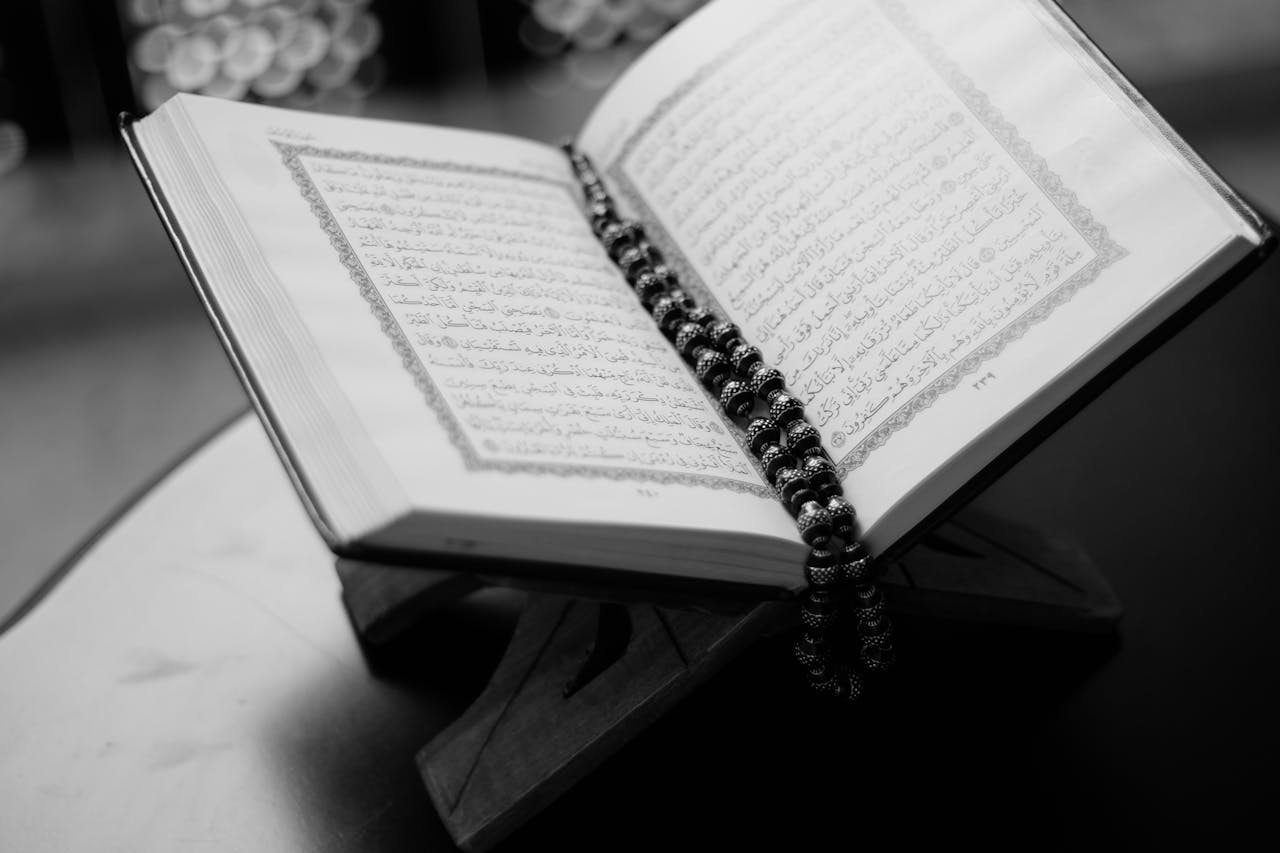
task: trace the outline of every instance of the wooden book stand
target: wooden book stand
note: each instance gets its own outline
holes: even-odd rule
[[[570,787],[754,641],[790,626],[795,607],[776,603],[740,606],[723,613],[531,593],[497,669],[470,709],[418,753],[417,765],[438,813],[457,844],[465,850],[486,851]],[[957,515],[891,567],[884,581],[891,610],[949,618],[1100,633],[1113,631],[1121,613],[1119,602],[1099,572],[1077,546],[967,510]],[[337,567],[352,624],[370,655],[421,619],[479,588],[483,582],[470,575],[340,560]]]

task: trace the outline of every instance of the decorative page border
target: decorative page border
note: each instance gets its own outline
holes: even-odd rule
[[[886,17],[1062,214],[1096,254],[1095,258],[998,330],[896,409],[889,417],[835,461],[841,478],[862,465],[869,456],[944,394],[958,387],[962,381],[1066,302],[1107,268],[1128,254],[1068,187],[968,76],[917,22],[900,0],[868,0],[879,7]],[[629,155],[668,112],[743,49],[762,38],[793,10],[789,9],[752,30],[731,47],[701,67],[661,102],[629,135],[607,171],[629,203],[634,206],[654,242],[660,246],[685,287],[727,316],[712,294],[626,174],[623,165]]]
[[[588,477],[708,487],[772,498],[774,493],[762,482],[750,483],[712,475],[582,463],[558,463],[487,459],[479,454],[449,404],[388,307],[300,158],[307,156],[353,162],[419,168],[531,181],[565,190],[577,209],[576,186],[545,177],[496,167],[489,167],[289,143],[272,139],[286,167],[335,250],[341,262],[410,375],[468,469],[526,474]],[[741,448],[744,442],[732,431],[728,432]],[[754,457],[744,450],[748,462],[755,463]]]

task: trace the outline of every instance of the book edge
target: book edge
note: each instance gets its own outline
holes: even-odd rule
[[[138,117],[122,112],[118,118],[118,130],[150,200],[172,244],[233,369],[308,515],[326,545],[335,552],[349,544],[337,531],[331,517],[313,495],[313,486],[293,456],[294,452],[278,422],[278,417],[263,394],[217,302],[213,299],[206,276],[196,262],[167,198],[159,184],[137,136]]]
[[[1147,333],[1121,352],[1104,367],[1018,437],[921,520],[882,552],[882,558],[889,561],[898,559],[923,538],[965,506],[1096,399],[1123,376],[1171,339],[1239,283],[1256,271],[1276,247],[1276,236],[1265,224],[1260,240],[1255,247],[1157,324]]]
[[[1267,222],[1164,118],[1141,92],[1124,74],[1106,53],[1055,0],[1030,0],[1033,4],[1056,23],[1063,35],[1069,38],[1101,71],[1128,101],[1131,105],[1233,212],[1248,224],[1254,231],[1255,242],[1261,247],[1274,243],[1275,237],[1274,230]]]
[[[882,552],[882,559],[895,560],[971,501],[1070,420],[1122,376],[1165,343],[1257,269],[1280,244],[1275,226],[1259,213],[1178,134],[1100,48],[1054,0],[1027,0],[1028,4],[1042,11],[1097,67],[1159,135],[1187,165],[1252,233],[1239,233],[1239,238],[1254,247],[1124,350],[1022,434]]]

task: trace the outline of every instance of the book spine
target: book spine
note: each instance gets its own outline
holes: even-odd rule
[[[781,372],[765,363],[760,350],[743,339],[737,326],[696,302],[681,286],[657,247],[648,239],[641,224],[622,220],[599,174],[586,156],[567,143],[564,148],[583,193],[591,228],[654,321],[704,385],[717,397],[725,413],[743,428],[745,438],[782,503],[795,519],[800,537],[811,547],[803,570],[807,586],[801,600],[802,634],[793,648],[814,689],[837,698],[856,701],[864,692],[864,677],[890,670],[896,658],[890,622],[876,578],[880,568],[859,538],[855,509],[845,498],[836,467],[822,444],[820,432],[805,418],[803,402],[788,392]],[[835,651],[835,630],[839,615],[852,601],[859,643],[856,663],[847,663]]]

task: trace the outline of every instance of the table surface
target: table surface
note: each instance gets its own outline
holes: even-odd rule
[[[787,650],[767,641],[755,648],[516,835],[506,847],[656,846],[678,838],[726,845],[782,837],[793,841],[978,841],[1070,850],[1112,839],[1143,843],[1224,842],[1271,829],[1280,647],[1280,578],[1271,535],[1280,506],[1274,379],[1280,372],[1280,261],[1274,259],[1107,391],[977,500],[992,513],[1071,533],[1100,564],[1127,608],[1118,641],[1000,628],[915,622],[904,625],[905,665],[892,688],[855,713],[832,711],[794,689]],[[450,846],[414,770],[412,756],[477,694],[504,644],[519,602],[512,593],[491,592],[425,624],[371,674],[342,615],[332,564],[269,463],[224,476],[265,454],[260,432],[249,422],[220,437],[163,482],[75,560],[53,591],[0,638],[0,850],[430,850]],[[244,405],[136,183],[119,160],[105,165],[102,191],[83,195],[84,168],[62,198],[89,222],[116,223],[94,242],[40,228],[55,215],[59,167],[6,184],[4,278],[0,382],[6,390],[0,470],[24,488],[0,488],[4,570],[37,584],[48,563],[88,528],[108,498],[150,479],[157,465]],[[1236,171],[1220,152],[1245,151],[1247,163],[1274,163],[1276,128],[1251,108],[1251,124],[1216,124],[1191,137],[1239,186],[1275,189],[1279,168]],[[577,119],[531,112],[477,114],[427,107],[419,118],[547,135]],[[37,289],[57,297],[62,281],[69,287],[54,312],[76,311],[70,342],[30,335],[45,308],[22,304]],[[130,325],[85,309],[99,273],[121,278]],[[58,535],[19,536],[34,518]],[[120,416],[101,428],[104,408]]]
[[[314,533],[257,422],[246,415],[177,470],[98,539],[51,595],[9,631],[0,647],[0,804],[0,850],[225,850],[407,849],[405,841],[445,843],[413,770],[412,756],[430,734],[455,716],[484,670],[441,672],[441,648],[417,661],[431,676],[428,688],[371,678],[342,610],[331,558]],[[486,629],[482,618],[452,639]]]

